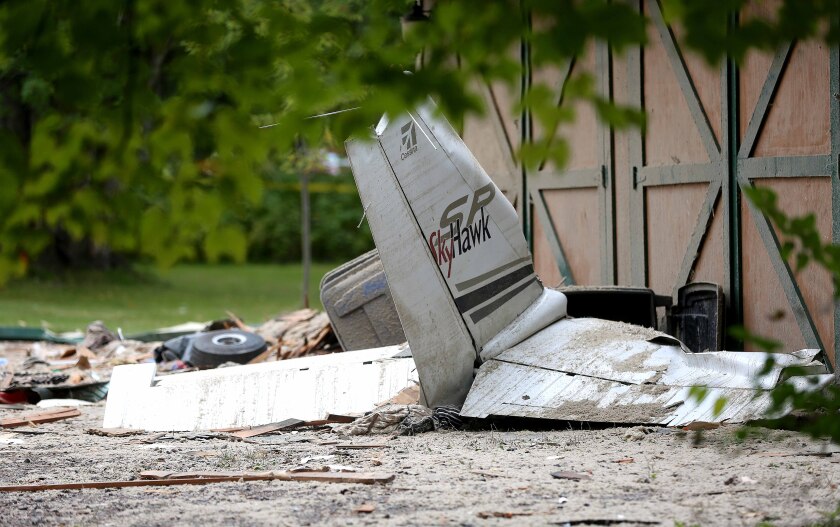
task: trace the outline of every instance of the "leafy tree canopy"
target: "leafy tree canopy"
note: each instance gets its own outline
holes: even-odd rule
[[[403,39],[400,19],[414,4],[405,0],[140,0],[11,0],[0,4],[0,280],[25,273],[29,262],[51,247],[59,236],[89,243],[95,248],[169,264],[184,258],[244,258],[248,246],[237,211],[260,201],[266,177],[288,163],[295,143],[339,145],[347,135],[362,133],[384,112],[396,112],[431,95],[452,119],[483,110],[476,82],[520,82],[519,41],[528,41],[535,66],[560,65],[581,52],[592,40],[608,40],[618,49],[645,43],[648,20],[626,3],[603,0],[440,1],[428,21],[414,26]],[[770,49],[790,38],[818,37],[837,42],[840,0],[783,0],[772,20],[751,20],[732,28],[727,18],[742,7],[746,0],[662,0],[669,20],[684,27],[684,42],[713,62],[728,54],[739,60],[750,46]],[[566,96],[591,101],[601,117],[617,125],[641,124],[641,113],[598,99],[590,77],[576,77]],[[523,102],[547,128],[572,118],[569,110],[556,108],[548,86],[536,84]],[[557,141],[522,152],[526,162],[538,153],[563,158],[564,145]],[[323,119],[306,119],[313,115],[360,105],[360,109]],[[424,53],[424,68],[408,76],[421,49]],[[540,23],[527,23],[528,12]]]

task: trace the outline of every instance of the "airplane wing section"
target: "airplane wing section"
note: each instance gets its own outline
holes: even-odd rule
[[[773,354],[776,366],[766,374],[760,375],[770,354],[737,352],[686,353],[677,339],[651,329],[622,323],[588,318],[567,319],[559,321],[526,340],[510,348],[482,365],[462,410],[462,415],[470,417],[507,416],[598,422],[658,424],[676,426],[698,421],[713,422],[742,422],[761,417],[770,406],[769,390],[781,382],[792,382],[800,389],[815,389],[834,381],[817,358],[821,350],[802,350],[792,354]],[[784,369],[791,366],[804,367],[815,375],[784,380]],[[696,386],[708,387],[708,394],[701,402],[691,396],[691,388]],[[715,412],[715,402],[722,397],[727,401],[719,413]]]

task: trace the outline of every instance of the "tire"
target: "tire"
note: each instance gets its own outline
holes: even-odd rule
[[[190,355],[190,362],[195,366],[201,369],[207,369],[214,368],[226,362],[234,362],[240,364],[245,364],[267,349],[267,345],[263,338],[258,335],[238,330],[218,330],[201,334],[195,338]]]

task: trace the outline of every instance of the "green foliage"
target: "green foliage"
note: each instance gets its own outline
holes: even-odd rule
[[[351,176],[345,173],[339,176],[314,175],[309,180],[312,254],[315,261],[346,261],[375,247],[366,222],[361,222],[363,210]],[[248,233],[248,260],[279,262],[296,262],[301,260],[301,201],[299,177],[291,174],[280,174],[269,178],[261,206],[250,207],[243,212],[243,223]]]
[[[431,95],[450,118],[459,123],[465,114],[484,112],[480,91],[482,83],[504,83],[517,88],[522,74],[519,45],[527,41],[534,67],[563,67],[597,41],[609,41],[616,51],[646,43],[648,19],[625,3],[602,0],[528,0],[477,4],[467,0],[440,1],[428,21],[417,24],[403,37],[399,18],[410,10],[411,0],[174,0],[120,1],[14,0],[0,3],[0,218],[0,282],[26,271],[27,265],[63,237],[103,250],[168,265],[183,259],[232,259],[238,261],[256,249],[247,247],[249,223],[240,210],[261,206],[267,182],[297,154],[292,145],[334,145],[350,135],[364,135],[382,112],[397,113]],[[665,14],[672,23],[683,26],[686,43],[713,61],[727,53],[739,60],[748,47],[771,48],[791,38],[816,36],[836,41],[838,0],[784,0],[774,21],[745,20],[738,28],[727,27],[726,17],[745,1],[665,0]],[[551,131],[573,119],[575,103],[591,104],[599,116],[616,127],[644,125],[641,109],[616,106],[600,93],[591,75],[577,72],[566,86],[560,108],[555,87],[537,79],[522,103],[542,127]],[[550,159],[560,164],[567,158],[567,144],[553,133],[522,149],[521,158],[530,166]],[[360,109],[323,119],[306,119],[312,115],[359,105]],[[413,68],[422,49],[425,64],[411,76],[402,73]]]
[[[719,0],[712,2],[701,0],[661,0],[668,21],[680,23],[685,29],[684,43],[699,52],[712,64],[729,55],[738,63],[743,60],[748,50],[756,48],[771,51],[783,43],[799,39],[816,38],[832,43],[840,42],[840,20],[837,15],[840,11],[840,0],[784,0],[770,17],[740,17],[738,25],[727,28],[726,19],[741,11],[750,4],[750,0]]]
[[[280,313],[301,307],[303,269],[300,264],[249,264],[179,264],[163,271],[151,266],[139,265],[132,269],[92,270],[66,270],[56,275],[35,274],[9,282],[0,296],[0,325],[44,326],[54,331],[84,330],[91,321],[101,320],[113,330],[120,326],[126,335],[189,321],[205,321],[224,318],[227,311],[232,311],[249,324],[256,325]],[[320,309],[319,282],[324,274],[340,264],[336,263],[315,263],[311,271],[309,297],[313,308]]]

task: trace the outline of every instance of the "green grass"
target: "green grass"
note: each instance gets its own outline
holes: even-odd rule
[[[230,310],[249,324],[257,324],[279,313],[301,308],[302,267],[298,265],[249,264],[231,265],[185,264],[163,271],[153,269],[73,272],[58,278],[31,278],[10,283],[0,290],[0,326],[20,326],[43,327],[55,331],[83,330],[90,321],[101,320],[113,330],[120,326],[125,333],[140,332],[190,321],[203,321],[224,318],[226,310]],[[322,276],[339,264],[314,264],[310,284],[310,307],[321,309],[318,285]]]

